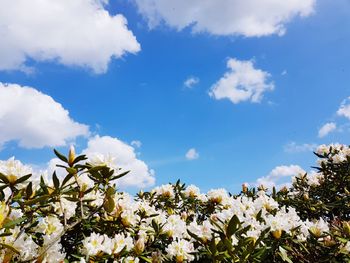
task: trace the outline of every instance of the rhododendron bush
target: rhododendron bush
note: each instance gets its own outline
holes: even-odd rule
[[[140,192],[134,197],[117,189],[118,179],[128,174],[117,167],[110,158],[102,156],[75,156],[73,148],[67,157],[55,151],[56,155],[64,164],[56,167],[66,172],[66,176],[47,175],[33,176],[31,168],[12,158],[6,161],[0,161],[0,262],[221,262],[350,262],[350,147],[341,145],[322,145],[316,150],[318,161],[315,173],[294,175],[291,186],[280,189],[250,188],[244,184],[240,194],[231,195],[224,189],[211,190],[204,195],[194,184],[187,186],[181,183],[163,185],[148,192]]]

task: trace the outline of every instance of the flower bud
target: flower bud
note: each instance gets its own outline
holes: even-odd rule
[[[145,247],[145,243],[144,238],[142,238],[142,237],[138,239],[135,243],[134,249],[136,254],[138,255],[142,254],[143,250],[144,252]]]
[[[277,239],[280,239],[282,234],[282,230],[278,229],[280,230],[276,230],[272,232],[273,237]]]
[[[348,222],[344,221],[343,223],[343,227],[344,231],[347,236],[350,236],[350,224]]]
[[[309,195],[306,193],[303,194],[303,198],[305,201],[309,200]]]
[[[73,163],[75,159],[75,149],[73,145],[71,145],[70,148],[68,158],[68,162],[69,166],[73,166]]]
[[[184,262],[184,256],[182,255],[177,255],[176,258],[176,263],[180,263]]]
[[[248,184],[247,183],[243,183],[242,186],[242,192],[245,193],[248,191]]]
[[[3,202],[0,202],[0,226],[1,228],[5,220],[8,215],[9,211],[9,207],[7,205],[5,201],[1,201]]]
[[[330,236],[326,236],[324,239],[324,242],[325,246],[330,247],[335,245],[336,243]]]

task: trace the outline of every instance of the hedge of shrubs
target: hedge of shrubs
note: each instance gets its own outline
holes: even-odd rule
[[[350,262],[350,147],[342,145],[322,145],[317,150],[318,164],[313,173],[295,175],[291,186],[280,189],[250,188],[245,184],[239,194],[233,195],[222,189],[211,190],[205,194],[193,185],[187,186],[180,182],[159,186],[148,192],[140,192],[134,197],[127,193],[118,191],[116,185],[119,177],[128,176],[107,157],[99,155],[89,156],[76,156],[72,148],[67,157],[55,151],[56,156],[65,164],[56,168],[66,170],[66,176],[59,179],[55,172],[49,178],[44,175],[37,179],[33,178],[31,168],[12,158],[6,161],[0,161],[0,262],[205,262]]]

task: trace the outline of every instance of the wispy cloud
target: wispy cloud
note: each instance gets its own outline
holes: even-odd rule
[[[314,151],[317,147],[317,144],[313,144],[306,143],[302,144],[298,144],[295,142],[290,142],[284,146],[284,151],[288,153],[295,153],[306,152],[310,152]]]
[[[326,136],[330,133],[336,130],[337,126],[336,123],[332,122],[330,122],[325,124],[319,129],[318,133],[318,137],[321,138],[325,137]]]

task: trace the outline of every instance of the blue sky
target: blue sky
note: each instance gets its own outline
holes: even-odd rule
[[[55,147],[65,153],[73,142],[79,152],[86,149],[90,140],[109,136],[128,145],[136,139],[143,144],[139,147],[132,145],[137,158],[146,164],[148,171],[154,169],[156,185],[175,181],[180,179],[188,184],[194,183],[204,190],[212,188],[224,187],[231,191],[238,191],[242,182],[254,183],[258,178],[269,175],[275,167],[297,165],[308,171],[315,161],[311,151],[316,145],[335,142],[349,144],[350,126],[350,109],[346,100],[350,95],[350,3],[345,0],[324,1],[309,1],[313,11],[304,16],[292,15],[279,23],[285,27],[285,33],[258,31],[251,32],[236,26],[237,21],[228,20],[236,29],[226,33],[219,32],[205,24],[207,28],[195,33],[191,24],[182,29],[179,25],[164,14],[161,23],[150,26],[151,17],[139,7],[148,1],[113,1],[103,4],[96,0],[99,10],[106,10],[109,18],[121,13],[127,20],[127,27],[141,47],[138,51],[135,40],[127,38],[135,46],[121,47],[123,56],[114,55],[105,69],[94,67],[95,56],[99,57],[108,48],[103,45],[93,52],[85,47],[91,43],[79,39],[79,34],[71,39],[63,34],[64,47],[75,44],[88,51],[82,55],[92,58],[86,61],[80,57],[68,58],[69,48],[55,50],[49,45],[34,45],[28,50],[25,43],[15,47],[23,50],[24,60],[16,64],[0,64],[0,90],[15,84],[22,89],[26,85],[49,96],[69,112],[70,119],[88,128],[89,132],[80,130],[80,135],[63,137],[64,143],[51,140],[43,145],[21,145],[20,141],[26,134],[25,118],[35,118],[34,112],[29,116],[22,112],[18,115],[9,111],[21,111],[21,107],[0,108],[1,144],[0,158],[5,159],[14,156],[24,162],[44,167],[53,156],[51,150]],[[253,70],[265,73],[258,85],[273,85],[273,90],[265,90],[257,102],[249,98],[234,103],[228,99],[218,99],[208,94],[224,75],[232,73],[226,66],[230,59],[243,63],[249,61]],[[22,130],[15,137],[4,136],[8,131],[5,115],[18,117],[13,125]],[[12,38],[7,45],[0,45],[0,59],[12,61]],[[21,25],[34,43],[41,32],[37,27]],[[96,36],[96,43],[112,41],[112,29],[107,27],[105,36]],[[183,84],[190,76],[200,80],[189,89]],[[188,150],[193,148],[198,155],[192,161],[185,157]],[[11,27],[14,19],[0,19],[0,25]],[[31,131],[31,135],[40,141],[40,131]],[[329,128],[320,136],[319,131],[327,122]],[[8,37],[5,30],[0,28],[0,38]],[[0,93],[1,104],[10,98]],[[11,9],[11,1],[5,1],[2,6]],[[77,14],[74,21],[79,23],[84,15]],[[48,29],[60,30],[60,24]],[[234,1],[238,9],[242,1]],[[158,10],[157,17],[162,17],[162,10]],[[247,88],[241,83],[236,89]],[[154,183],[149,181],[144,187],[149,187]],[[130,189],[140,188],[136,183]],[[178,15],[184,14],[186,10],[180,10]],[[220,13],[220,7],[212,11]],[[226,89],[235,89],[233,84]],[[266,3],[271,1],[261,1],[259,5]],[[39,122],[46,122],[44,116]],[[94,27],[89,34],[94,35]]]

